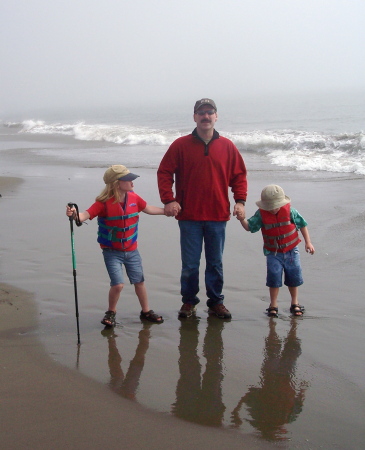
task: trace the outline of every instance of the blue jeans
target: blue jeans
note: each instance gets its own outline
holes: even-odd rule
[[[225,239],[226,221],[191,221],[179,220],[182,267],[181,278],[181,288],[182,302],[187,303],[196,304],[200,301],[197,295],[199,291],[199,271],[201,255],[204,242],[206,264],[205,275],[206,294],[208,298],[207,303],[208,307],[222,303],[225,297],[222,295],[223,283],[223,265],[222,261]]]

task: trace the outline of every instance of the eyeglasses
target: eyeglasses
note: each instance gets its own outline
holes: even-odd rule
[[[199,110],[195,113],[201,116],[205,116],[203,115],[208,114],[210,116],[216,113],[217,112],[214,109],[210,110],[205,110],[201,111]]]

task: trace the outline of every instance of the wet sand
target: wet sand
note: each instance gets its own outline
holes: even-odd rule
[[[364,438],[365,397],[363,345],[364,240],[365,202],[363,193],[364,179],[356,176],[301,173],[276,169],[250,160],[248,216],[256,210],[254,203],[264,185],[274,182],[284,187],[293,204],[307,220],[316,252],[313,257],[301,252],[305,283],[300,289],[300,301],[307,309],[303,319],[290,319],[289,296],[284,287],[279,296],[280,318],[269,320],[264,314],[268,299],[260,234],[249,235],[234,218],[228,223],[225,256],[225,286],[226,304],[234,316],[231,322],[207,317],[203,291],[196,318],[188,321],[178,321],[180,264],[177,223],[171,218],[142,215],[139,241],[152,308],[164,315],[163,325],[144,325],[140,323],[138,305],[131,286],[126,285],[118,310],[118,325],[113,331],[105,332],[99,322],[105,309],[108,280],[95,239],[96,222],[75,229],[81,340],[81,346],[77,345],[69,224],[64,214],[66,202],[74,201],[84,210],[99,192],[104,167],[76,167],[37,158],[29,160],[19,151],[2,158],[0,177],[0,212],[2,219],[0,252],[1,294],[1,412],[2,441],[10,448],[99,448],[102,444],[114,448],[155,448],[159,447],[242,448],[360,448]],[[135,190],[151,204],[159,205],[155,169],[137,169],[141,177],[135,184]]]
[[[225,430],[208,428],[178,420],[166,414],[152,412],[136,403],[115,395],[110,389],[75,370],[70,370],[56,362],[47,354],[39,338],[39,311],[33,294],[4,283],[0,283],[0,305],[2,318],[0,324],[1,370],[0,384],[1,412],[1,444],[9,449],[42,448],[84,448],[95,449],[103,447],[132,449],[143,448],[171,448],[182,449],[191,446],[198,448],[217,448],[225,445],[231,448],[269,448],[255,438],[245,436]],[[21,179],[10,177],[0,178],[0,193],[10,194],[21,183]]]
[[[183,449],[190,445],[196,448],[216,448],[225,445],[229,448],[268,448],[255,440],[227,430],[201,428],[197,425],[185,423],[165,414],[153,413],[135,403],[115,395],[105,386],[56,363],[47,355],[37,336],[37,310],[32,294],[4,284],[0,284],[0,304],[2,317],[0,335],[1,359],[1,443],[4,448],[15,449],[35,448],[72,449],[82,448],[95,449],[104,447],[133,449],[142,448],[172,448]]]

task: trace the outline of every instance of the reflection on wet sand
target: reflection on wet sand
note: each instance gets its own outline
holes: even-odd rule
[[[137,346],[134,358],[130,362],[129,367],[125,376],[121,367],[122,357],[121,357],[116,344],[114,329],[106,329],[101,332],[108,340],[108,346],[109,352],[108,361],[110,376],[110,380],[109,385],[112,390],[123,397],[135,400],[141,374],[144,366],[145,356],[149,346],[150,332],[150,328],[151,324],[145,323],[139,333],[139,342]]]
[[[260,386],[256,387],[252,386],[241,399],[231,415],[232,426],[238,428],[242,423],[239,413],[244,402],[251,418],[246,420],[261,433],[262,437],[268,440],[281,440],[286,439],[287,430],[285,424],[294,422],[302,410],[305,395],[305,391],[308,386],[304,383],[299,383],[296,377],[296,362],[301,353],[300,341],[296,335],[298,320],[292,317],[290,328],[286,338],[282,341],[275,330],[276,319],[269,319],[269,336],[265,339],[264,358],[261,369]]]
[[[208,317],[208,321],[203,344],[203,355],[206,360],[205,372],[201,378],[202,365],[198,355],[199,331],[198,332],[199,318],[181,320],[180,330],[179,359],[179,369],[180,375],[176,389],[176,400],[172,407],[172,413],[176,416],[185,420],[205,425],[218,427],[222,425],[225,406],[222,400],[223,364],[223,348],[222,331],[226,322],[214,317]]]

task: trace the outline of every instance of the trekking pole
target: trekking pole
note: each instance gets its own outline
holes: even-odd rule
[[[73,216],[70,216],[69,219],[70,223],[71,239],[72,261],[73,267],[74,289],[75,297],[75,305],[76,315],[77,329],[78,345],[80,345],[80,337],[79,322],[78,299],[77,291],[76,272],[76,263],[75,248],[74,241],[73,220]],[[75,221],[78,227],[82,225],[80,221],[79,216],[78,206],[74,203],[68,203],[69,208],[75,207],[77,215]]]

